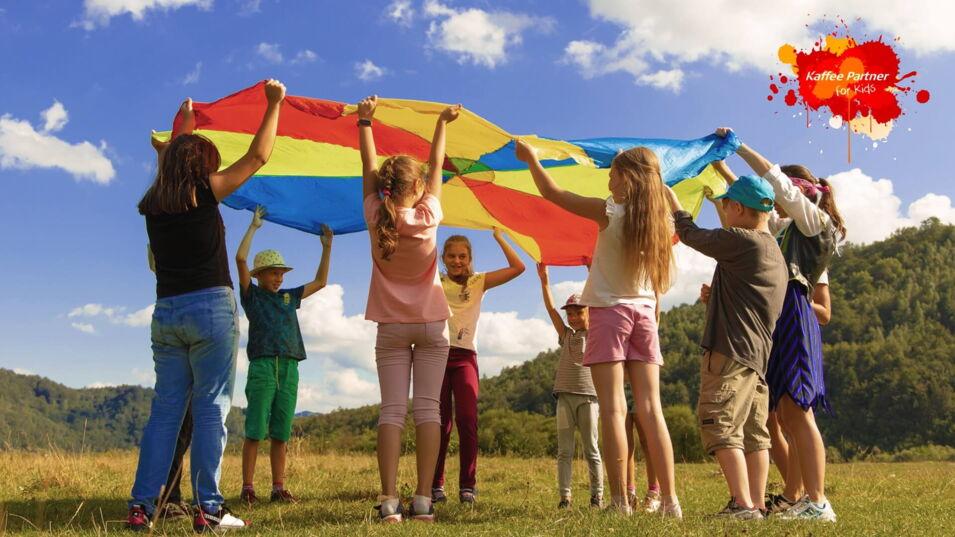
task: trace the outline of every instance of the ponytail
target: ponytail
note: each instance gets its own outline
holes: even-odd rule
[[[827,188],[823,192],[819,203],[819,207],[828,214],[841,237],[841,240],[845,240],[847,233],[843,218],[835,203],[833,187],[827,179],[823,178],[819,178],[819,183]]]
[[[403,199],[407,196],[415,193],[423,181],[424,169],[421,163],[409,156],[400,155],[386,159],[381,165],[378,172],[378,187],[382,200],[375,225],[382,260],[388,260],[397,249],[399,238],[397,227],[397,212],[396,199]]]

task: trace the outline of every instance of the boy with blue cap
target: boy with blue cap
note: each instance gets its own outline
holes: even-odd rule
[[[707,302],[706,324],[701,340],[704,351],[701,361],[701,385],[697,412],[705,451],[717,458],[727,482],[731,497],[727,505],[716,516],[746,520],[763,518],[762,506],[768,473],[770,440],[767,425],[769,394],[765,377],[772,344],[772,334],[784,302],[788,275],[783,256],[767,224],[774,206],[774,189],[765,179],[754,176],[742,176],[730,185],[725,194],[712,198],[720,216],[723,229],[700,229],[692,220],[691,214],[683,210],[673,191],[668,189],[677,234],[684,244],[718,261]]]

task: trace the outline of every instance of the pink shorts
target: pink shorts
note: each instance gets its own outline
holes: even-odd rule
[[[610,307],[589,307],[589,323],[583,365],[622,361],[638,361],[652,364],[663,365],[663,358],[661,353],[654,304],[620,304]]]

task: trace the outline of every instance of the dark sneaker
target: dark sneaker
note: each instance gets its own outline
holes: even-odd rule
[[[460,490],[459,495],[459,499],[461,503],[466,504],[474,504],[476,500],[476,489],[465,488]]]
[[[714,515],[714,517],[721,518],[741,520],[758,520],[764,517],[758,508],[746,508],[737,504],[735,498],[730,498],[726,506],[719,512]]]
[[[404,513],[402,505],[399,499],[394,508],[387,507],[383,502],[375,507],[379,514],[379,521],[383,523],[398,523],[402,522]]]
[[[165,521],[170,521],[182,519],[190,516],[191,510],[186,503],[180,501],[176,502],[168,502],[163,505],[158,517]]]
[[[561,499],[558,505],[558,509],[570,509],[571,505],[571,500],[568,498],[561,498]]]
[[[146,512],[144,506],[140,505],[134,505],[128,509],[127,523],[126,521],[127,528],[133,531],[149,531],[151,523],[151,518]]]
[[[422,510],[421,512],[416,511],[414,500],[410,505],[408,515],[410,519],[423,522],[434,522],[435,517],[434,507],[433,503],[429,503],[427,511]]]
[[[590,504],[591,508],[601,509],[603,505],[602,502],[602,495],[596,494],[591,496],[590,500]]]
[[[293,496],[289,491],[285,489],[279,490],[273,490],[271,494],[270,501],[273,502],[294,503],[298,503],[298,499]]]
[[[782,494],[775,495],[773,494],[767,494],[765,501],[765,505],[768,512],[772,514],[777,513],[781,513],[796,505],[797,500],[791,500],[787,498]]]
[[[236,529],[243,529],[251,525],[251,523],[234,516],[229,509],[223,506],[215,513],[207,513],[200,507],[196,507],[193,522],[193,526],[196,533],[202,533],[209,531]]]
[[[243,489],[240,495],[240,500],[246,503],[250,507],[254,504],[258,502],[257,497],[253,489],[243,488]]]
[[[443,503],[447,501],[447,497],[443,487],[438,487],[436,488],[432,488],[432,503]]]

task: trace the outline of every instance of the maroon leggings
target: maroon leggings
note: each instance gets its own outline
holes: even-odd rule
[[[454,401],[454,416],[459,435],[460,473],[459,489],[474,489],[476,482],[476,465],[478,450],[477,423],[477,401],[479,389],[479,379],[476,352],[466,349],[451,347],[440,396],[441,432],[441,442],[433,485],[436,488],[443,487],[445,480],[445,462],[452,429],[452,394]]]

